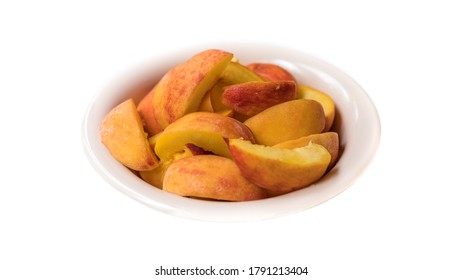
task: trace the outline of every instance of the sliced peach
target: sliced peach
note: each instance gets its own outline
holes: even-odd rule
[[[251,70],[252,70],[262,77],[270,81],[290,80],[296,82],[296,80],[292,74],[288,71],[282,67],[278,65],[270,63],[252,63],[247,65],[247,67]]]
[[[186,115],[168,126],[156,140],[155,151],[157,155],[160,159],[167,160],[171,158],[175,153],[181,152],[185,149],[185,145],[189,143],[193,144],[205,150],[221,156],[230,157],[229,151],[223,137],[230,138],[243,138],[255,142],[254,138],[249,128],[242,123],[232,118],[215,113],[203,112],[195,112]]]
[[[107,114],[101,124],[100,129],[101,140],[113,157],[127,167],[136,171],[151,170],[157,166],[158,162],[151,148],[147,139],[147,135],[144,130],[141,118],[138,113],[133,99],[128,99],[115,107]]]
[[[331,156],[331,160],[328,169],[330,169],[336,162],[338,158],[339,152],[339,138],[337,132],[326,132],[319,134],[314,134],[296,139],[287,141],[274,145],[273,147],[283,148],[290,149],[296,148],[303,147],[312,143],[318,144],[324,146],[329,152]]]
[[[252,132],[257,143],[269,146],[272,146],[282,142],[295,139],[312,134],[319,133],[323,131],[325,124],[325,115],[322,107],[317,101],[301,99],[297,99],[273,106],[246,120],[244,124],[248,126]]]
[[[155,117],[163,128],[167,127],[170,123],[191,112],[197,111],[202,100],[205,94],[216,82],[225,68],[230,62],[233,56],[231,53],[220,50],[212,49],[197,54],[185,62],[180,64],[168,71],[156,86],[153,101]]]
[[[255,115],[270,107],[288,101],[296,99],[296,84],[292,81],[269,81],[267,82],[249,82],[237,84],[225,87],[222,97],[222,103],[232,109],[236,112],[245,116],[250,117]]]
[[[143,122],[143,125],[145,130],[148,134],[148,136],[152,136],[162,131],[163,129],[155,117],[154,112],[154,108],[152,102],[154,90],[152,90],[147,94],[145,95],[139,103],[137,107],[138,112]]]
[[[329,131],[332,126],[335,116],[335,104],[332,98],[327,94],[318,90],[305,85],[298,85],[298,98],[305,99],[311,99],[317,101],[322,105],[325,115],[326,120],[326,124],[323,132]]]
[[[319,180],[324,174],[327,169],[331,158],[328,150],[321,145],[312,143],[301,148],[289,149],[278,148],[255,144],[245,140],[239,139],[229,139],[229,148],[232,155],[233,159],[243,175],[250,181],[261,187],[269,190],[273,192],[284,193],[299,189],[307,186]]]
[[[267,196],[264,190],[252,183],[242,176],[239,169],[234,162],[230,159],[213,155],[201,155],[184,158],[176,161],[169,166],[165,174],[163,181],[163,189],[168,192],[183,196],[191,197],[230,201],[245,201],[261,199]]]
[[[210,91],[210,94],[212,106],[215,112],[222,111],[230,108],[222,103],[222,96],[224,91],[224,87],[231,85],[249,82],[258,81],[264,81],[264,79],[258,75],[253,71],[249,69],[243,65],[237,62],[230,62],[221,75],[220,78]]]

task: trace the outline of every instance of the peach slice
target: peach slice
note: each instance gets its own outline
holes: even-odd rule
[[[225,68],[231,61],[233,54],[225,51],[215,49],[211,49],[198,53],[185,62],[178,65],[170,70],[164,75],[155,88],[155,92],[153,98],[154,114],[160,125],[164,128],[174,121],[187,114],[198,110],[200,104],[205,94],[216,82]]]
[[[166,160],[170,159],[173,155],[184,150],[187,143],[193,144],[205,150],[220,156],[231,157],[228,149],[223,137],[230,138],[243,138],[255,142],[254,138],[249,128],[242,123],[232,118],[215,113],[205,112],[194,112],[184,116],[168,126],[156,140],[155,151],[157,155],[160,159]]]
[[[288,80],[296,82],[296,80],[292,74],[288,71],[282,67],[278,65],[270,63],[252,63],[247,65],[248,68],[267,80],[272,81]]]
[[[329,152],[331,156],[331,160],[328,169],[330,169],[336,162],[338,158],[339,152],[339,138],[337,132],[324,132],[326,133],[314,134],[293,140],[286,141],[275,145],[273,147],[283,148],[290,149],[302,147],[309,145],[310,142],[324,146]]]
[[[285,193],[305,187],[319,180],[324,174],[329,164],[331,157],[327,149],[320,145],[312,143],[301,148],[289,149],[278,148],[255,144],[245,140],[239,139],[229,139],[228,143],[233,159],[243,175],[250,181],[261,187],[277,193]]]
[[[288,101],[296,99],[296,84],[292,81],[269,81],[267,82],[249,82],[237,84],[225,87],[222,97],[222,103],[232,109],[236,112],[245,116],[250,117],[255,115],[272,106]]]
[[[154,112],[154,108],[152,102],[154,90],[152,90],[147,94],[146,94],[138,104],[137,109],[138,113],[139,113],[142,120],[145,131],[148,133],[148,136],[152,136],[162,131],[163,129],[155,117]]]
[[[262,199],[268,196],[264,190],[252,183],[242,176],[240,171],[234,162],[230,159],[213,155],[201,155],[184,158],[176,161],[169,166],[165,174],[163,181],[163,190],[182,196],[220,200],[231,201],[246,201]]]
[[[221,75],[220,78],[210,91],[211,100],[212,106],[215,112],[224,110],[230,108],[222,103],[222,95],[225,87],[231,85],[243,83],[247,82],[260,81],[264,81],[264,79],[243,65],[237,62],[230,62]]]
[[[326,120],[326,124],[323,132],[329,131],[332,126],[335,116],[335,104],[332,98],[327,94],[318,90],[305,85],[298,85],[298,98],[303,99],[310,99],[318,101],[322,105],[325,115]]]
[[[101,124],[100,129],[101,140],[114,158],[130,169],[138,171],[147,170],[151,170],[157,166],[158,161],[151,148],[147,139],[147,135],[144,130],[141,118],[138,113],[133,99],[128,99],[115,107],[106,115]]]
[[[289,101],[271,107],[246,120],[244,124],[248,126],[252,132],[257,143],[269,146],[272,146],[282,142],[295,139],[312,134],[319,133],[323,131],[325,124],[325,115],[322,107],[317,101],[301,99]]]

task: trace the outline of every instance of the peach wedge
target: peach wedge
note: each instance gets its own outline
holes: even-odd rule
[[[255,115],[270,107],[288,101],[296,99],[296,84],[292,81],[268,81],[266,82],[249,82],[237,84],[225,87],[222,98],[222,103],[236,112],[245,116],[250,117]]]
[[[163,160],[168,160],[175,154],[183,151],[188,143],[220,156],[231,157],[227,146],[223,138],[242,138],[254,142],[254,138],[251,131],[242,123],[237,120],[216,113],[204,112],[195,112],[186,115],[171,124],[157,137],[155,145],[155,151],[158,157]]]
[[[254,135],[257,143],[270,146],[286,141],[295,139],[312,134],[319,133],[323,131],[325,124],[325,115],[322,107],[317,101],[301,99],[289,101],[271,107],[246,120],[244,124],[248,126]]]
[[[332,98],[327,94],[318,90],[305,85],[299,85],[297,90],[298,92],[298,98],[303,99],[310,99],[319,102],[322,106],[325,114],[326,122],[323,132],[329,131],[334,121],[335,115],[335,104]]]
[[[198,110],[201,102],[205,94],[216,82],[223,71],[232,59],[233,54],[225,51],[215,49],[211,49],[198,53],[185,62],[178,65],[170,70],[164,75],[155,88],[153,99],[154,113],[156,118],[160,125],[164,128],[174,121],[187,114]]]
[[[255,144],[245,140],[239,139],[229,139],[228,143],[233,159],[243,175],[247,179],[255,184],[272,192],[281,193],[285,193],[305,187],[319,180],[325,173],[329,164],[331,157],[327,149],[320,145],[311,143],[301,148],[289,149],[278,148]]]
[[[339,138],[337,132],[324,132],[326,133],[314,134],[293,140],[286,141],[275,145],[273,147],[283,148],[290,149],[302,147],[310,144],[310,142],[324,146],[329,152],[331,156],[331,161],[328,168],[329,170],[335,164],[338,158],[339,154]]]
[[[106,115],[101,124],[100,129],[101,141],[107,148],[113,157],[130,169],[138,171],[151,170],[157,166],[158,161],[151,148],[147,139],[147,135],[144,130],[141,118],[138,113],[133,99],[129,99],[116,106]]]
[[[252,183],[242,176],[240,171],[234,162],[230,159],[213,155],[198,155],[177,160],[168,167],[163,180],[163,190],[182,196],[209,199],[231,201],[247,201],[261,199],[268,196],[264,190]]]
[[[224,87],[231,85],[249,82],[260,81],[264,81],[264,79],[243,65],[237,62],[230,62],[224,70],[216,84],[212,88],[209,92],[211,100],[212,106],[215,112],[222,111],[230,108],[222,103],[222,95],[224,91]]]

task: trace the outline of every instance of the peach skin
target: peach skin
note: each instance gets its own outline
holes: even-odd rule
[[[152,102],[154,90],[152,90],[147,94],[146,94],[138,104],[137,109],[138,112],[143,122],[143,126],[149,137],[154,135],[162,131],[163,129],[156,119],[154,113],[154,108]]]
[[[276,81],[287,80],[294,81],[296,84],[296,80],[292,74],[288,71],[282,67],[278,65],[270,63],[252,63],[247,65],[248,68],[267,80],[272,81]]]
[[[195,55],[185,62],[178,65],[167,72],[158,83],[156,87],[153,99],[154,113],[157,120],[164,129],[168,125],[186,114],[197,111],[205,94],[216,82],[233,57],[231,53],[224,51],[215,49],[211,49],[202,52]]]
[[[221,75],[219,79],[209,92],[210,94],[212,106],[215,112],[222,111],[230,108],[222,103],[222,98],[224,87],[231,85],[249,82],[260,81],[264,81],[264,79],[258,75],[253,71],[249,69],[243,65],[237,62],[230,62],[227,66]]]
[[[234,162],[230,159],[213,155],[198,155],[177,160],[168,167],[163,180],[163,190],[182,196],[200,198],[229,201],[246,201],[262,199],[268,196],[264,190],[252,183],[242,176],[240,171]]]
[[[296,99],[296,84],[292,81],[269,81],[267,82],[249,82],[237,84],[225,87],[222,97],[222,103],[234,111],[247,117],[251,117],[259,113],[268,108],[281,103]]]
[[[138,171],[151,170],[157,166],[158,161],[151,148],[147,139],[147,135],[144,130],[141,118],[138,113],[133,99],[128,99],[112,109],[103,120],[100,127],[101,140],[113,157],[130,169]]]

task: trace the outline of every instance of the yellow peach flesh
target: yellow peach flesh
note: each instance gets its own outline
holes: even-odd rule
[[[215,113],[203,112],[195,112],[184,116],[168,126],[156,140],[155,151],[158,157],[165,160],[170,158],[176,153],[183,151],[187,143],[193,144],[205,150],[221,156],[230,157],[228,149],[223,137],[228,138],[240,138],[247,139],[254,142],[254,138],[250,130],[242,123],[232,118]]]
[[[331,156],[331,161],[328,168],[329,169],[335,164],[338,158],[339,152],[339,138],[337,132],[324,132],[326,133],[314,134],[293,140],[286,141],[275,145],[273,147],[283,148],[288,149],[292,149],[302,147],[310,144],[310,142],[324,146],[329,152]]]
[[[273,191],[283,193],[299,189],[307,186],[319,180],[324,174],[327,169],[331,158],[329,152],[323,146],[312,143],[305,147],[293,149],[284,149],[255,144],[249,142],[241,139],[229,139],[229,148],[233,158],[243,175],[250,181],[263,188]]]
[[[157,166],[154,169],[146,171],[140,171],[139,173],[141,178],[148,183],[160,189],[164,188],[163,187],[163,181],[165,173],[170,165],[177,160],[188,157],[193,156],[192,152],[188,149],[183,150],[185,151],[175,154],[171,160],[161,160]]]

